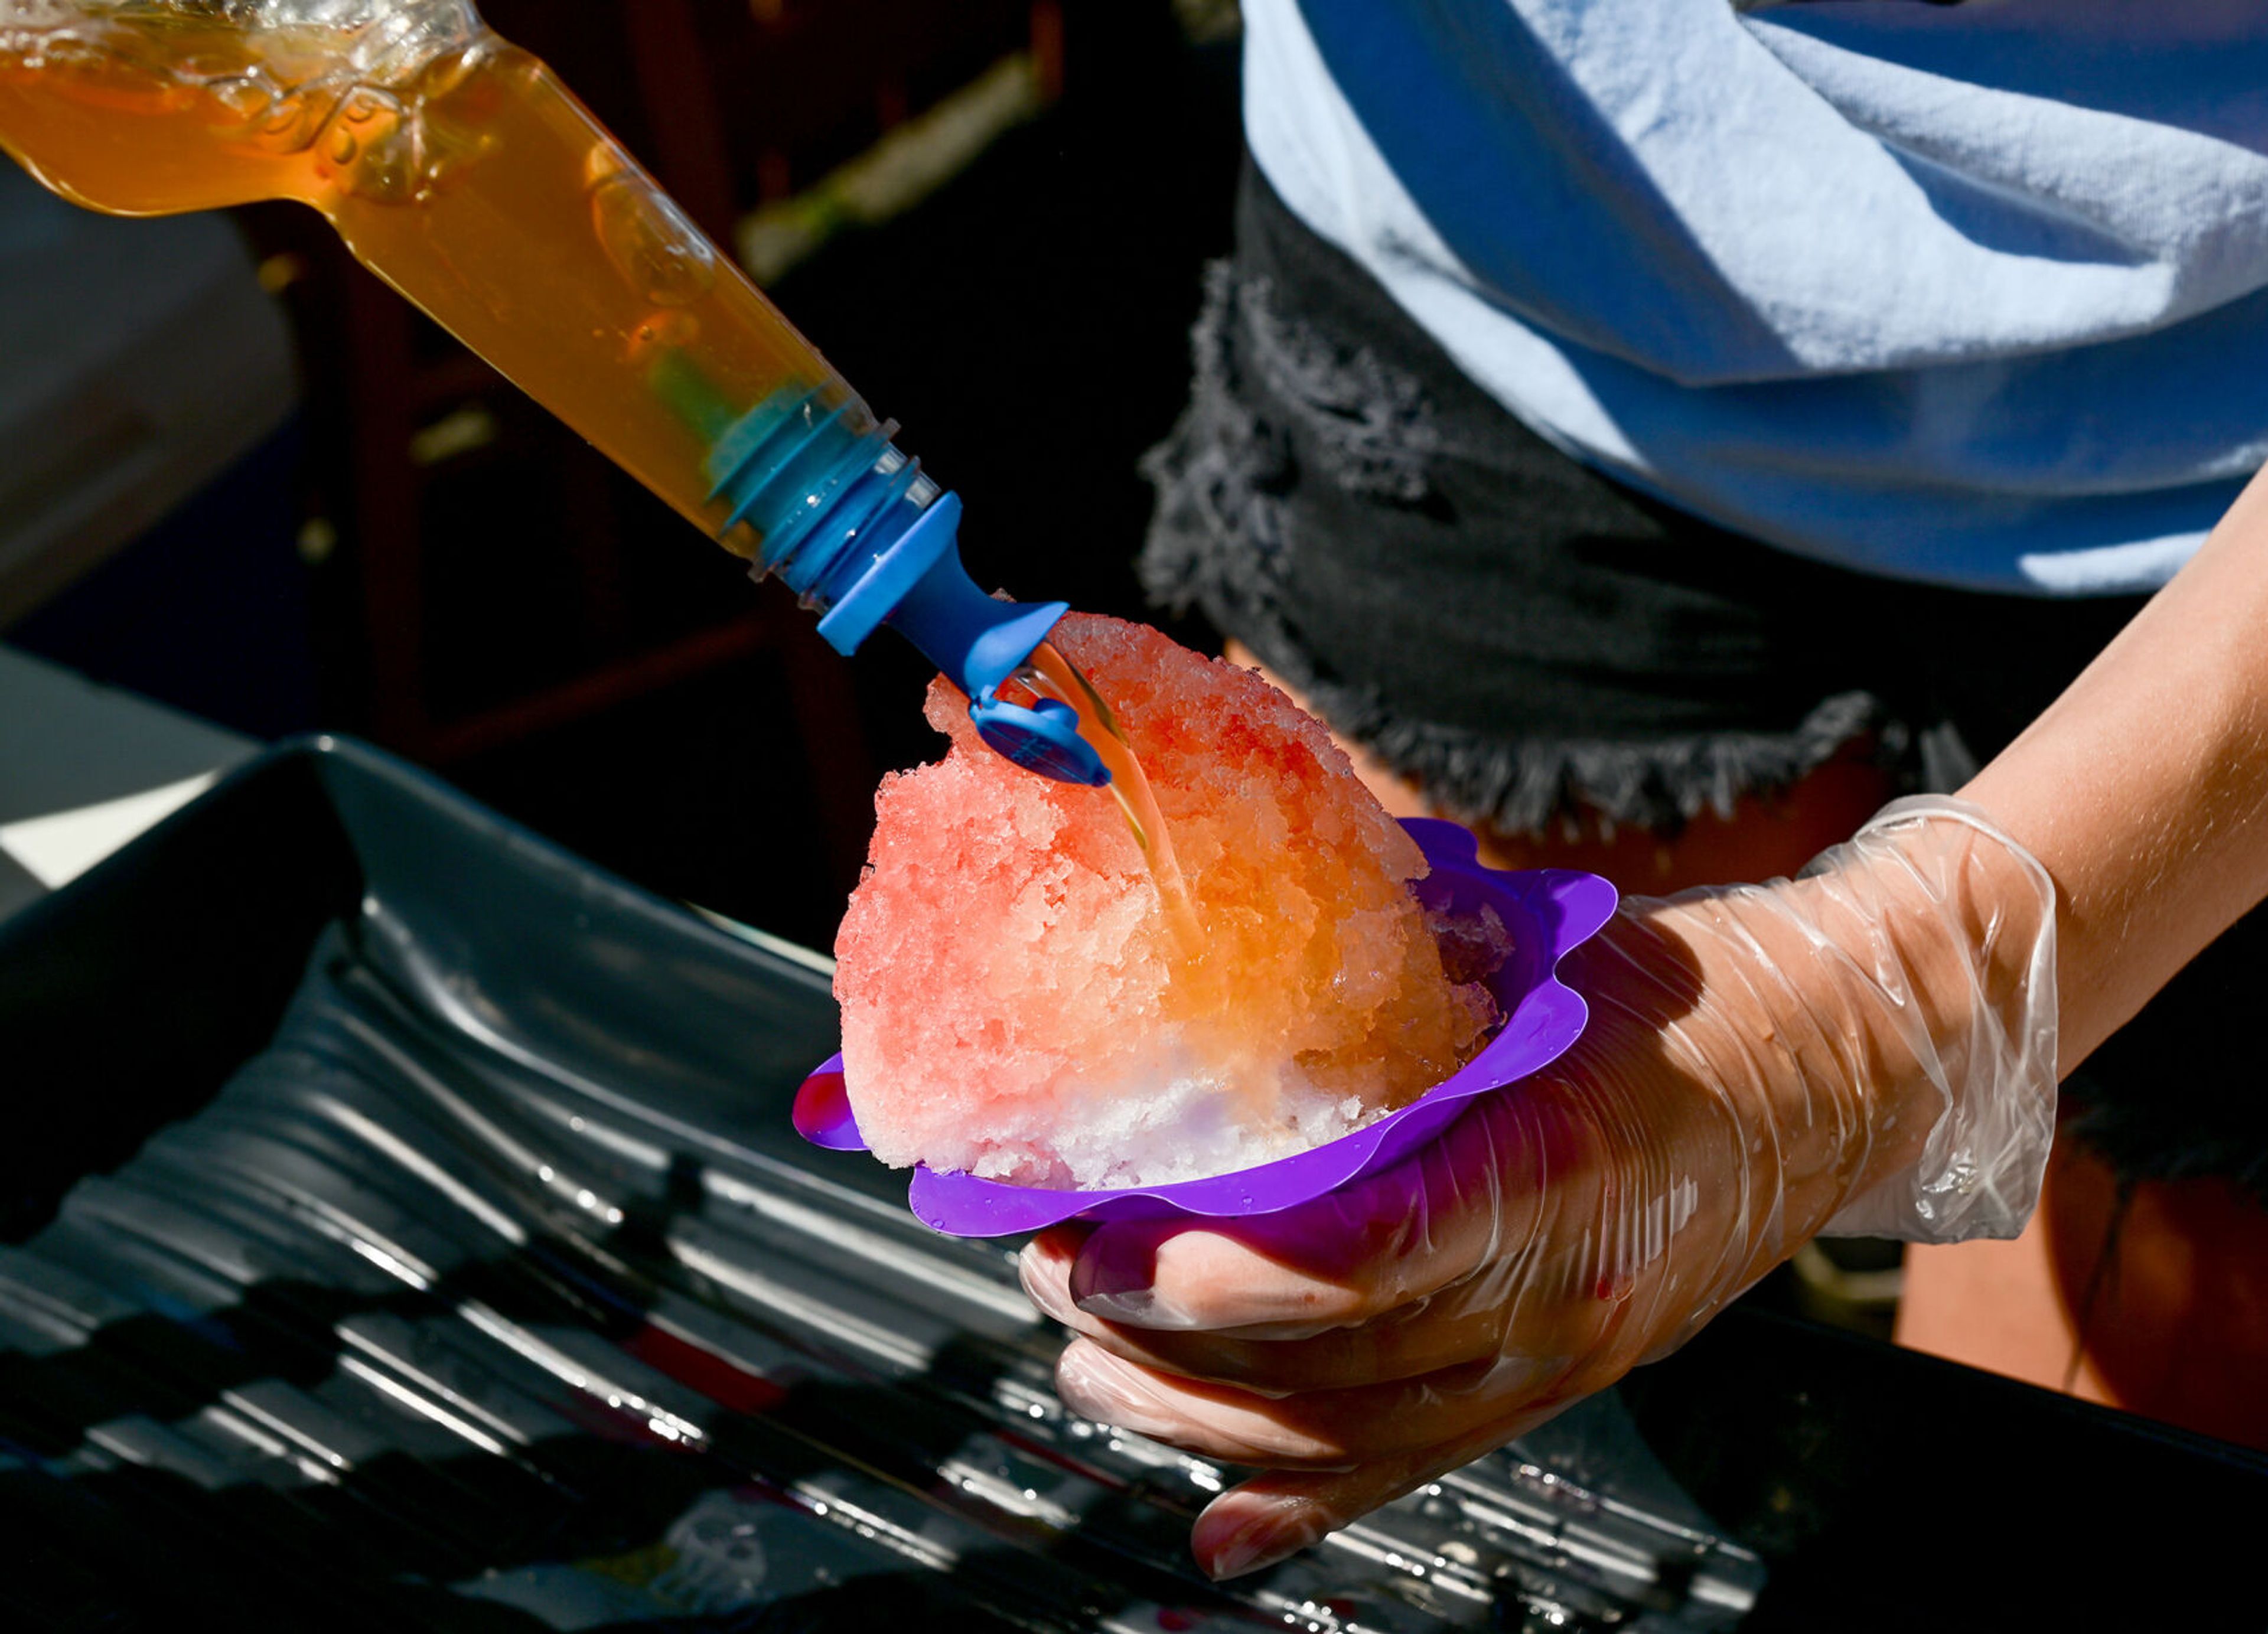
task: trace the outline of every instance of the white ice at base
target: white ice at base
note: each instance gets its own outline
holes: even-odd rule
[[[1138,1089],[1081,1085],[1075,1092],[1080,1116],[1058,1116],[1047,1130],[1001,1140],[972,1164],[972,1174],[1022,1184],[1094,1189],[1162,1185],[1226,1174],[1290,1156],[1354,1132],[1390,1108],[1308,1086],[1287,1070],[1271,1117],[1253,1118],[1245,1096],[1225,1087],[1220,1074],[1191,1072],[1171,1076],[1161,1089],[1148,1083]]]

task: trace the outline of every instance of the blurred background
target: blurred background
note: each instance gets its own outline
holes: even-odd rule
[[[824,949],[863,857],[878,775],[933,756],[938,742],[918,714],[926,666],[887,637],[844,662],[777,585],[762,585],[356,266],[313,214],[285,205],[158,224],[111,222],[59,205],[0,165],[0,641],[261,739],[320,727],[367,736],[639,884]],[[1203,261],[1226,250],[1238,151],[1234,0],[483,0],[496,29],[548,59],[884,416],[903,423],[900,443],[969,504],[965,554],[978,582],[1100,611],[1146,616],[1130,569],[1151,504],[1135,464],[1180,410]]]

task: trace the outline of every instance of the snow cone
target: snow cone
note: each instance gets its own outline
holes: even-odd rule
[[[1254,673],[1193,653],[1146,626],[1072,615],[1050,638],[1108,700],[1145,769],[1189,896],[1200,936],[1176,935],[1140,848],[1108,791],[1051,783],[1022,771],[978,741],[961,695],[939,680],[926,714],[952,740],[945,759],[883,783],[870,860],[836,941],[844,1086],[863,1142],[882,1160],[1039,1187],[1086,1189],[1160,1185],[1246,1168],[1332,1141],[1416,1099],[1475,1055],[1501,1018],[1482,977],[1508,953],[1496,916],[1436,925],[1410,887],[1428,868],[1415,840],[1378,805],[1322,726]]]

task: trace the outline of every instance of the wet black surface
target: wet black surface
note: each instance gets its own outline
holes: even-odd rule
[[[1744,1630],[2258,1628],[2267,1600],[2252,1552],[2232,1544],[2268,1513],[2268,1458],[1866,1338],[1758,1309],[1737,1306],[1671,1361],[1631,1375],[1619,1390],[1649,1445],[1699,1503],[1769,1564],[1771,1578]]]
[[[936,1238],[904,1213],[901,1181],[862,1159],[811,1152],[787,1129],[788,1093],[836,1041],[825,975],[622,886],[392,763],[350,747],[289,751],[235,780],[84,880],[0,929],[0,1036],[26,1122],[0,1172],[12,1247],[0,1247],[0,1587],[24,1627],[541,1627],[858,1628],[917,1613],[924,1626],[1048,1629],[1494,1628],[1557,1614],[1561,1627],[1721,1628],[1753,1596],[1760,1572],[1652,1468],[1610,1402],[1562,1422],[1555,1445],[1485,1461],[1270,1574],[1222,1591],[1193,1573],[1187,1527],[1228,1472],[1070,1417],[1050,1388],[1058,1336],[1016,1292],[1008,1247]],[[1579,1483],[1561,1469],[1589,1446],[1599,1467]]]
[[[2032,1627],[2230,1625],[2257,1605],[2248,1559],[2208,1542],[2264,1506],[2263,1461],[1866,1342],[1737,1309],[1674,1359],[1269,1574],[1216,1590],[1187,1564],[1187,1524],[1232,1472],[1071,1417],[1050,1389],[1057,1335],[1017,1294],[1005,1246],[936,1238],[905,1215],[901,1181],[862,1159],[809,1152],[787,1130],[787,1095],[835,1040],[824,975],[627,887],[394,763],[351,746],[300,747],[255,767],[77,884],[0,927],[0,1048],[17,1123],[0,1168],[0,1618],[11,1628],[866,1630],[884,1625],[1061,1630]]]

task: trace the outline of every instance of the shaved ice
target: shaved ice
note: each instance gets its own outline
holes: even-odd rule
[[[941,679],[932,687],[926,714],[952,740],[944,760],[884,781],[868,867],[836,942],[846,1088],[864,1139],[880,1159],[1034,1185],[1086,1189],[1159,1184],[1249,1167],[1335,1138],[1417,1097],[1471,1057],[1499,1019],[1482,983],[1451,980],[1427,913],[1409,887],[1427,868],[1417,845],[1367,791],[1322,726],[1256,674],[1188,651],[1146,626],[1072,615],[1050,638],[1110,703],[1150,781],[1203,931],[1202,953],[1187,958],[1110,791],[1057,784],[1020,769],[979,741],[961,696]]]

